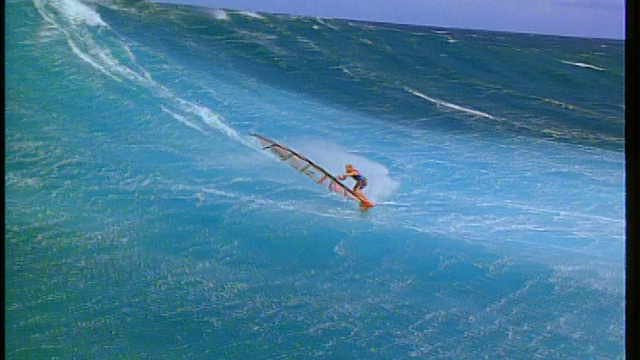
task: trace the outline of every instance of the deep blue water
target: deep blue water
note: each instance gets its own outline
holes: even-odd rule
[[[269,359],[288,358],[377,359],[428,358],[457,359],[505,358],[624,359],[624,42],[616,41],[447,29],[260,14],[138,2],[84,3],[77,0],[7,1],[6,5],[5,116],[5,356],[9,359],[70,358],[142,358]],[[329,193],[259,149],[248,135],[255,132],[284,143],[337,175],[350,162],[370,179],[364,193],[379,205],[363,215],[354,203]]]

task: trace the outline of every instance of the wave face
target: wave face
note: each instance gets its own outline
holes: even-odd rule
[[[6,2],[5,218],[6,258],[6,358],[328,358],[337,359],[624,358],[624,42],[381,24],[122,1],[12,0]],[[337,175],[350,162],[370,180],[363,192],[379,206],[363,214],[352,203],[330,194],[256,147],[248,134],[258,133],[291,147]]]

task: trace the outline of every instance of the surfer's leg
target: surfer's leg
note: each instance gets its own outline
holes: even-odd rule
[[[368,184],[366,178],[362,178],[358,183],[358,185],[357,185],[360,190],[364,189]]]
[[[367,184],[367,182],[365,178],[363,178],[356,183],[353,189],[354,193],[356,193],[359,197],[364,198],[365,198],[361,191]]]
[[[360,189],[361,189],[360,185],[362,185],[359,183],[354,186],[353,191],[361,200],[366,200],[366,197],[362,193]]]

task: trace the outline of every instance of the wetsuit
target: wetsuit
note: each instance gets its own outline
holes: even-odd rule
[[[354,185],[353,191],[360,190],[367,186],[367,181],[366,177],[363,176],[358,173],[359,174],[351,175],[350,175],[356,182],[355,187]]]

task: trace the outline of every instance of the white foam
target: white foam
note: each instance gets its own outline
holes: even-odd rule
[[[124,44],[123,45],[123,46],[127,53],[129,57],[129,58],[133,60],[133,62],[137,64],[135,56],[128,45]],[[147,80],[152,81],[151,75],[143,68],[141,66],[140,69]]]
[[[496,119],[495,117],[489,114],[479,111],[472,109],[467,108],[454,104],[441,100],[430,97],[424,94],[410,88],[406,87],[405,88],[406,91],[416,96],[436,104],[452,109],[467,113],[472,115],[479,116],[491,119]]]
[[[184,111],[194,114],[200,117],[207,125],[224,133],[231,137],[241,140],[239,136],[236,131],[224,123],[222,116],[214,112],[207,108],[179,98],[174,99],[180,104],[180,108]]]
[[[323,20],[322,18],[316,18],[316,21],[321,24],[335,30],[339,30],[339,28],[331,24],[324,21]]]
[[[101,26],[106,27],[108,26],[94,9],[79,1],[75,0],[53,0],[51,4],[64,10],[63,12],[72,23],[84,23],[91,26]]]
[[[200,132],[204,134],[205,133],[207,133],[203,130],[197,125],[193,123],[188,120],[183,116],[173,112],[163,106],[161,106],[162,111],[163,111],[169,114],[176,119],[182,123],[190,127],[195,129]]]
[[[229,20],[230,18],[226,12],[224,10],[220,9],[211,9],[209,12],[215,19],[220,20]]]
[[[606,69],[598,67],[594,65],[589,64],[580,62],[574,62],[566,61],[562,60],[561,62],[563,63],[572,65],[584,68],[589,68],[600,71],[604,71]]]
[[[258,19],[263,19],[265,18],[261,15],[257,13],[249,11],[239,11],[238,13],[245,16]]]
[[[322,51],[323,50],[310,40],[306,39],[302,37],[298,36],[297,39],[300,42],[304,44],[304,46],[310,49],[315,51],[322,52]]]
[[[59,29],[56,27],[49,24],[47,24],[42,26],[42,27],[38,32],[38,37],[39,37],[41,41],[45,41],[45,42],[54,40],[58,38],[61,33]]]
[[[65,159],[58,162],[51,167],[52,170],[54,170],[61,166],[62,166],[74,163],[78,161],[78,158],[76,157],[73,158]]]
[[[341,65],[341,66],[338,67],[345,73],[353,77],[355,75],[350,71],[346,68],[347,67]]]
[[[68,44],[72,50],[77,56],[97,69],[106,75],[118,82],[122,82],[122,79],[112,73],[107,69],[103,66],[97,62],[88,54],[82,51],[70,37],[67,37]]]

